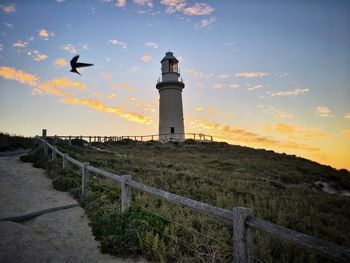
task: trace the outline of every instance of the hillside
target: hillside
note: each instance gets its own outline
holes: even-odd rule
[[[327,183],[340,192],[350,191],[350,173],[345,170],[338,170],[298,157],[223,143],[202,143],[189,140],[183,143],[136,142],[129,140],[107,143],[92,143],[94,148],[83,146],[83,141],[75,140],[72,147],[62,141],[57,144],[60,150],[81,161],[88,161],[92,165],[119,174],[130,174],[134,180],[181,195],[228,209],[238,206],[251,207],[255,216],[350,248],[350,197],[323,192],[319,181]],[[101,251],[118,254],[142,253],[152,260],[161,261],[227,262],[232,259],[232,229],[230,224],[212,217],[202,215],[185,208],[167,203],[144,194],[133,192],[133,205],[130,213],[126,216],[120,214],[119,209],[120,187],[92,176],[90,191],[83,204],[89,216],[94,233],[101,242]],[[264,262],[332,262],[309,251],[271,238],[260,233],[255,234],[255,257]],[[78,198],[80,189],[80,172],[72,169],[65,171],[60,170],[61,162],[47,164],[50,176],[55,177],[54,184],[56,188],[69,191]],[[38,166],[42,165],[45,160],[38,152],[24,159],[32,161]]]

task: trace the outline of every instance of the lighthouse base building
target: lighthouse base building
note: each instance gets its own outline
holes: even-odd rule
[[[159,140],[164,142],[169,141],[181,141],[185,140],[184,121],[183,115],[182,94],[182,90],[184,89],[185,85],[180,78],[180,75],[178,67],[178,60],[174,56],[172,52],[167,52],[165,56],[161,61],[162,69],[162,77],[158,82],[156,86],[159,92],[160,97],[159,102]]]

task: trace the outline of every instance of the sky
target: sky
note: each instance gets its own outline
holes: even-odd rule
[[[42,128],[48,129],[48,135],[103,135],[118,136],[158,134],[159,95],[155,85],[161,74],[160,61],[169,50],[178,58],[181,76],[186,86],[182,93],[184,110],[185,132],[210,134],[218,141],[225,141],[233,144],[272,150],[302,157],[337,168],[350,168],[350,1],[345,1],[221,0],[159,0],[98,0],[80,1],[66,0],[28,1],[0,1],[0,131],[18,135],[33,136],[41,133]],[[77,54],[81,55],[79,61],[95,65],[80,70],[82,76],[70,72],[69,60]]]

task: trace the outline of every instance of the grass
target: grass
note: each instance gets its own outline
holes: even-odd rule
[[[0,132],[0,152],[17,150],[18,149],[28,149],[32,147],[34,143],[34,139],[32,138],[25,137],[16,135],[12,135]]]
[[[118,174],[130,174],[134,180],[168,191],[227,209],[238,206],[251,207],[255,216],[350,248],[350,198],[336,195],[330,195],[321,191],[314,182],[319,181],[328,182],[338,189],[350,190],[350,173],[345,170],[337,170],[299,157],[221,143],[202,143],[189,140],[183,143],[135,142],[128,139],[118,142],[96,143],[92,145],[106,151],[99,151],[89,147],[83,147],[84,143],[77,141],[71,146],[61,140],[57,145],[60,150],[81,161],[88,161],[91,165]],[[117,255],[140,254],[153,261],[160,262],[232,262],[232,227],[229,222],[200,214],[191,210],[133,190],[132,207],[127,215],[120,214],[120,187],[110,182],[92,175],[89,184],[90,190],[82,203],[89,217],[94,235],[101,243],[101,251]],[[305,249],[294,246],[272,238],[257,231],[254,240],[255,247],[254,256],[264,262],[333,262]],[[54,185],[58,190],[70,191],[76,198],[80,197],[80,172],[71,168],[62,172],[60,163],[48,163],[47,168],[54,179]],[[42,157],[36,155],[32,160],[43,163]]]

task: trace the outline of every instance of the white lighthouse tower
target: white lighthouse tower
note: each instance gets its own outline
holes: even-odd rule
[[[158,81],[156,87],[159,91],[160,96],[159,105],[159,141],[166,141],[170,140],[179,141],[185,140],[184,131],[183,104],[182,106],[182,91],[185,86],[181,79],[179,80],[180,75],[178,65],[178,61],[172,52],[167,52],[165,56],[161,61],[161,65],[162,75],[161,80]]]

